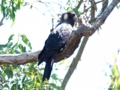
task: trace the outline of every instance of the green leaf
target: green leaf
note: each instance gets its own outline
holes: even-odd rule
[[[20,1],[21,0],[19,0],[16,6],[17,9],[20,9],[21,4]]]
[[[22,5],[24,0],[12,0],[6,1],[8,0],[2,0],[0,4],[0,10],[1,10],[4,17],[4,18],[8,18],[12,19],[12,26],[15,20],[15,12],[19,9],[20,9]]]
[[[11,90],[16,90],[16,84],[13,84],[11,88]]]
[[[71,11],[71,8],[69,7],[67,7],[66,11]]]
[[[36,62],[34,62],[29,65],[29,70],[35,70],[34,65],[36,65]]]
[[[2,74],[2,71],[0,71],[0,78]]]
[[[22,80],[22,84],[25,80],[26,76],[25,74]]]
[[[18,69],[19,66],[17,65],[13,65],[11,66],[15,69]]]
[[[21,52],[16,49],[12,51],[15,51],[13,53],[19,54]]]
[[[13,44],[13,42],[10,42],[6,45],[10,48]]]
[[[3,71],[7,74],[8,78],[12,78],[13,76],[13,71],[9,69],[5,69],[5,71]]]
[[[73,8],[73,10],[78,16],[80,14],[77,8]]]
[[[5,87],[10,88],[10,87],[7,83],[3,86]]]
[[[23,47],[23,52],[27,52],[26,49],[26,47]]]
[[[31,85],[32,84],[32,80],[27,80],[29,79],[25,80],[24,79],[23,84]]]
[[[8,39],[8,44],[12,39],[13,41],[13,38],[14,34],[10,35],[10,37]]]
[[[22,44],[19,44],[18,46],[21,52],[24,52],[24,48]]]
[[[52,83],[50,85],[55,88],[57,88],[56,84]]]
[[[120,76],[118,76],[117,80],[117,84],[119,89],[120,90]]]
[[[16,46],[17,48],[18,44],[18,43],[16,43],[10,48],[14,50]]]
[[[119,74],[119,73],[117,65],[114,65],[112,68],[112,73],[116,78]]]
[[[14,24],[15,18],[15,11],[13,5],[10,10],[10,17],[12,20],[12,26]]]
[[[1,43],[0,45],[0,51],[2,51],[4,47],[5,49],[7,46],[7,44],[2,45]]]
[[[62,87],[57,86],[57,90],[63,90]]]
[[[54,80],[58,80],[58,79],[56,74],[52,74],[52,76],[51,76]]]
[[[29,46],[30,49],[32,49],[31,43],[30,42],[26,36],[27,35],[22,34],[21,37],[22,37],[22,41],[28,46]]]

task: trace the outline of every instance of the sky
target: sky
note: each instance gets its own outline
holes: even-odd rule
[[[120,61],[120,54],[117,54],[117,52],[120,47],[120,31],[119,26],[120,22],[119,18],[120,12],[119,10],[115,8],[114,10],[107,19],[103,25],[102,25],[100,30],[91,36],[90,35],[89,41],[88,41],[80,61],[78,64],[78,65],[70,79],[66,87],[66,90],[107,90],[110,80],[109,76],[110,72],[109,64],[113,64],[114,60],[113,55],[114,53],[116,55],[118,59],[118,64]],[[40,8],[45,6],[40,5],[40,6],[36,3],[35,2],[34,7],[35,5],[39,6],[40,10],[40,11],[34,8],[30,9],[30,7],[28,6],[24,7],[19,11],[16,14],[16,18],[14,26],[11,26],[11,22],[9,21],[5,22],[5,24],[4,25],[0,27],[1,32],[0,35],[0,42],[1,44],[5,44],[7,41],[9,36],[14,33],[14,34],[18,35],[18,33],[21,34],[26,34],[31,43],[32,43],[33,51],[40,50],[43,48],[44,44],[44,42],[48,36],[50,32],[51,26],[51,16],[48,11],[47,18],[46,16],[41,14],[41,12],[46,11],[45,8]],[[66,73],[66,68],[65,68],[68,62],[71,62],[76,55],[78,48],[73,55],[65,61],[65,64],[58,66],[59,71],[55,71],[58,76],[59,77],[63,79]],[[61,11],[57,11],[58,8],[55,5],[55,13],[57,13]],[[54,66],[55,67],[57,64],[54,65]],[[61,73],[62,71],[62,75]]]

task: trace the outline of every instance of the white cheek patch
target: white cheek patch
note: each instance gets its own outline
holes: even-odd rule
[[[68,18],[68,14],[65,14],[64,16],[64,20],[67,20]]]

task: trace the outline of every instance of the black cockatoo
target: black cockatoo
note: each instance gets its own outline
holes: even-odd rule
[[[57,53],[61,51],[61,49],[63,49],[70,36],[72,32],[72,28],[77,20],[77,17],[75,13],[71,11],[69,12],[63,13],[61,16],[59,24],[57,25],[53,32],[52,31],[45,42],[44,48],[43,49],[38,56],[38,65],[39,65],[43,62],[44,62],[45,60],[46,64],[43,77],[42,80],[43,82],[45,79],[49,80],[51,73],[54,61],[54,59]]]

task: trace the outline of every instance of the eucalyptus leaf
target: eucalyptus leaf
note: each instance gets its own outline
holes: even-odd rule
[[[23,42],[28,46],[29,46],[30,49],[32,49],[31,43],[30,42],[24,33],[23,35],[22,33],[21,37]]]
[[[8,44],[12,39],[13,41],[14,34],[10,35],[10,37],[8,39]]]
[[[5,69],[5,71],[3,71],[7,74],[8,78],[13,78],[13,71],[9,69]]]

